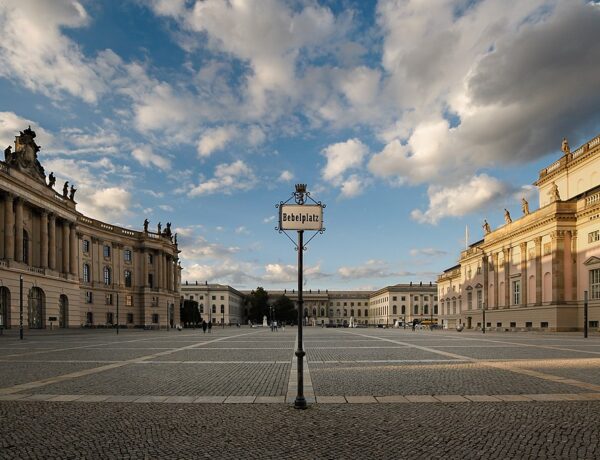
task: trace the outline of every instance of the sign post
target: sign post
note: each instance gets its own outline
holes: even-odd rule
[[[306,188],[306,184],[296,184],[295,191],[289,199],[276,205],[279,209],[279,226],[275,228],[280,233],[284,233],[293,242],[298,253],[298,337],[296,354],[297,360],[297,395],[293,406],[298,409],[307,409],[307,403],[303,391],[303,359],[306,353],[303,348],[303,253],[306,248],[304,241],[304,231],[315,231],[314,235],[307,241],[307,245],[317,233],[321,234],[326,230],[323,226],[323,209],[325,205],[312,199]],[[286,232],[286,230],[297,230],[298,238],[297,245]],[[286,204],[293,198],[296,204]],[[311,200],[315,204],[305,204],[307,200]]]

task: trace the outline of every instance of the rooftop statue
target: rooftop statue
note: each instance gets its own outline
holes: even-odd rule
[[[69,197],[70,200],[74,200],[74,198],[75,192],[78,190],[72,185],[71,185]]]
[[[149,223],[148,219],[145,219],[143,224],[144,232],[148,233],[148,227]]]
[[[66,198],[68,197],[68,182],[67,180],[64,184],[63,189],[63,197]]]
[[[512,220],[509,212],[505,207],[504,212],[505,210],[504,216],[506,224],[508,224],[512,223]]]
[[[484,222],[483,227],[485,235],[491,233],[491,229],[489,224],[486,219]]]
[[[56,180],[56,178],[53,173],[52,171],[48,177],[48,186],[52,188],[55,184]]]
[[[529,208],[528,201],[523,197],[521,201],[523,214],[526,215],[530,214]]]
[[[34,141],[36,136],[35,132],[29,126],[15,138],[15,152],[11,151],[12,147],[5,149],[5,160],[8,166],[34,177],[46,185],[46,176],[43,168],[37,158],[37,154],[41,148]]]
[[[549,192],[550,197],[552,202],[561,200],[558,187],[554,181],[552,184],[552,187]]]
[[[561,148],[561,149],[564,153],[566,155],[570,154],[570,149],[568,141],[566,137],[563,137]]]
[[[157,232],[160,236],[161,232],[161,222],[159,222],[157,226],[158,231]]]

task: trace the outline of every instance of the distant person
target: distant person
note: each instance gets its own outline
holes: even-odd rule
[[[206,321],[204,319],[202,322],[202,329],[205,334],[208,326]]]
[[[212,322],[208,322],[208,330],[210,334],[211,332],[212,326]]]
[[[413,321],[412,324],[412,331],[415,331],[416,327],[416,321]]]
[[[273,327],[275,332],[277,332],[278,328],[278,326],[277,321],[273,321]]]
[[[282,322],[282,332],[285,332],[285,322]]]

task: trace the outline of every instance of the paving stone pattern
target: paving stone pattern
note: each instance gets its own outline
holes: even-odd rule
[[[0,344],[0,458],[337,458],[597,458],[600,421],[600,336],[584,339],[576,334],[490,333],[486,334],[386,329],[305,329],[306,370],[304,392],[310,408],[302,412],[292,408],[297,380],[294,357],[296,328],[274,333],[265,328],[214,328],[210,335],[197,330],[171,331],[123,331],[118,335],[109,330],[26,331],[26,340],[18,341],[18,330],[4,331]]]

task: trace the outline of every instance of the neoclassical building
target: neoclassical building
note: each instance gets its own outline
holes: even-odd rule
[[[243,324],[245,319],[244,308],[244,294],[227,285],[203,283],[194,282],[189,284],[187,281],[181,287],[181,300],[187,299],[198,302],[199,313],[203,319],[214,324],[224,325]]]
[[[179,323],[179,301],[180,269],[177,244],[170,232],[170,224],[164,231],[148,232],[146,221],[143,231],[135,231],[86,217],[76,210],[75,188],[65,183],[61,194],[54,189],[55,179],[52,173],[47,177],[37,157],[39,149],[35,142],[35,132],[29,127],[16,137],[14,152],[10,146],[5,151],[5,161],[0,163],[0,324],[4,327],[20,327],[22,306],[22,323],[25,328],[100,326],[122,325],[144,327],[163,327]]]
[[[505,209],[505,225],[493,230],[484,222],[484,237],[461,252],[458,264],[444,271],[438,278],[438,294],[440,301],[440,317],[445,325],[453,327],[463,324],[467,328],[482,328],[484,311],[486,328],[505,330],[523,330],[536,329],[556,331],[575,331],[584,328],[584,298],[586,291],[589,299],[588,327],[598,330],[600,319],[600,135],[571,152],[565,138],[562,147],[562,158],[540,171],[536,184],[539,194],[539,209],[530,212],[528,202],[522,200],[522,215],[514,220]]]

